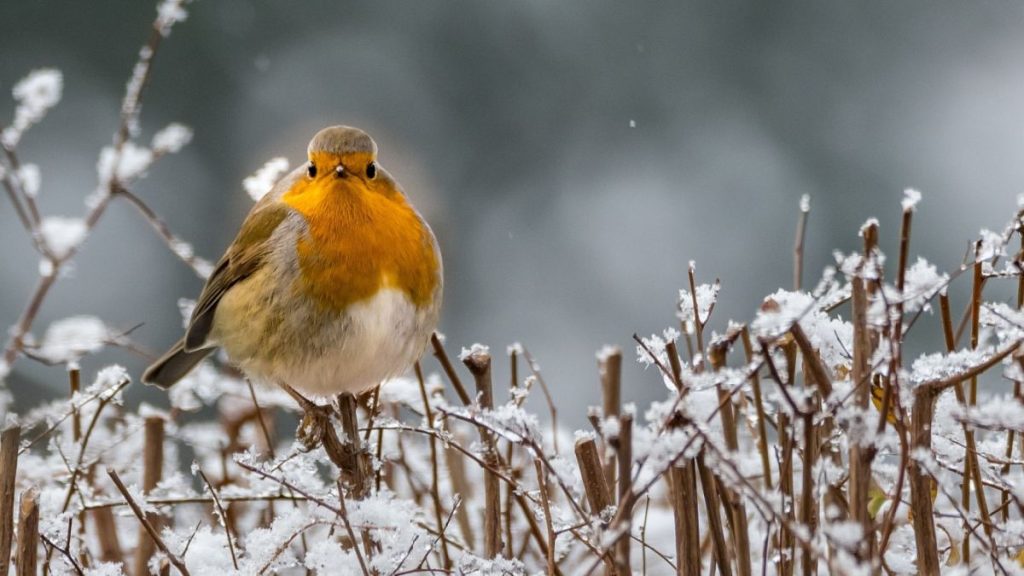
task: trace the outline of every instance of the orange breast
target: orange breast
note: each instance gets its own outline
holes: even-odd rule
[[[369,190],[360,182],[345,183],[341,181],[322,180],[312,182],[300,181],[281,199],[304,216],[308,224],[308,235],[300,239],[297,248],[301,274],[295,288],[327,310],[340,311],[352,304],[372,297],[383,288],[396,288],[404,291],[416,306],[426,306],[432,302],[438,281],[439,264],[430,231],[401,193]]]

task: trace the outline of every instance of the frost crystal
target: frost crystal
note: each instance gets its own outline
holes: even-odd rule
[[[253,200],[258,202],[272,189],[274,185],[289,168],[289,164],[286,158],[280,157],[276,157],[267,162],[253,174],[247,177],[243,181],[243,186],[248,194]]]
[[[61,72],[55,69],[40,69],[32,72],[14,86],[12,93],[17,103],[14,118],[10,126],[3,130],[2,137],[4,145],[12,148],[16,146],[25,130],[42,119],[48,110],[54,106],[60,101],[63,85],[63,80]]]
[[[949,280],[948,275],[938,273],[936,267],[920,257],[906,272],[903,299],[906,312],[914,312],[918,310],[929,310],[928,300],[944,289]]]
[[[133,142],[129,141],[124,143],[119,153],[114,147],[105,147],[101,152],[97,166],[100,182],[105,186],[115,180],[121,183],[127,183],[143,175],[153,162],[153,153],[150,149],[139,146]]]
[[[655,334],[648,338],[642,338],[643,345],[636,346],[637,361],[646,368],[660,364],[663,366],[670,366],[670,361],[666,347],[669,342],[675,342],[681,334],[673,328],[664,329],[662,336]],[[675,384],[668,374],[663,373],[662,375],[665,386],[670,390],[675,390]]]
[[[612,356],[621,354],[621,350],[618,346],[610,345],[604,345],[596,354],[596,359],[600,362],[604,363]]]
[[[155,25],[162,35],[166,37],[170,32],[171,28],[177,23],[185,21],[187,17],[187,11],[183,8],[184,0],[164,0],[157,7],[158,16]]]
[[[97,352],[108,342],[113,338],[111,331],[100,319],[93,316],[74,316],[54,322],[47,328],[42,343],[36,353],[51,362],[56,363],[72,363],[77,361],[86,354]]]
[[[85,221],[81,219],[56,216],[50,216],[43,219],[40,224],[39,230],[44,243],[54,257],[60,259],[65,257],[75,248],[84,241],[88,231]]]
[[[975,428],[1003,431],[1007,430],[1024,431],[1024,407],[1018,399],[1003,396],[993,398],[978,406],[967,406],[957,405],[952,408],[952,414],[954,418]]]
[[[920,192],[911,188],[909,188],[904,191],[904,197],[901,203],[902,208],[905,212],[914,210],[922,197]]]
[[[109,400],[113,400],[115,403],[120,404],[124,385],[131,381],[125,368],[118,365],[110,365],[99,371],[94,382],[83,392],[87,395],[98,395],[100,399]]]
[[[981,239],[977,250],[976,261],[981,262],[990,261],[1000,257],[1005,256],[1005,240],[1001,234],[983,228],[980,232]]]
[[[1012,341],[1024,339],[1024,313],[1003,303],[986,303],[981,307],[980,322],[983,326],[992,327],[1000,344],[1004,344]]]
[[[479,343],[475,343],[469,348],[463,348],[459,357],[463,361],[473,356],[483,354],[489,354],[489,347]]]
[[[944,380],[961,374],[974,366],[982,363],[991,355],[992,351],[983,349],[965,349],[946,354],[938,353],[921,355],[912,363],[912,371],[909,377],[911,383],[917,385],[929,382]]]
[[[41,180],[41,175],[38,166],[30,163],[26,163],[19,168],[15,173],[21,185],[22,189],[26,195],[33,198],[37,197],[40,188]]]
[[[779,290],[767,298],[751,325],[753,332],[761,337],[772,339],[777,338],[790,329],[797,320],[813,346],[820,352],[822,359],[830,369],[847,365],[849,360],[847,351],[852,349],[853,328],[849,322],[830,317],[821,310],[821,303],[808,293]]]
[[[679,297],[677,315],[679,319],[688,325],[692,323],[696,320],[703,322],[707,321],[710,311],[717,299],[720,288],[720,283],[716,282],[713,284],[701,284],[696,287],[696,300],[698,317],[694,316],[694,299],[689,290],[683,289],[679,290]]]
[[[161,130],[154,135],[151,146],[154,151],[158,153],[176,153],[179,151],[191,141],[194,132],[188,127],[178,123],[172,123]]]
[[[122,568],[123,564],[120,562],[100,562],[90,567],[85,569],[85,576],[123,576],[124,572]]]

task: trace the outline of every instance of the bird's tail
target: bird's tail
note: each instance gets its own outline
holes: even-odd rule
[[[197,364],[212,352],[215,348],[207,348],[190,351],[184,350],[184,338],[173,346],[160,358],[150,366],[142,375],[142,381],[147,384],[155,385],[167,389],[182,378]]]

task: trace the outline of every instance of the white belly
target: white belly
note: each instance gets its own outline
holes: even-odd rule
[[[328,319],[323,311],[304,303],[292,302],[288,314],[251,315],[252,307],[262,305],[242,296],[252,292],[233,291],[227,295],[218,310],[217,343],[223,346],[230,359],[252,378],[270,384],[284,383],[308,395],[329,396],[344,392],[359,393],[380,384],[383,380],[402,374],[420,357],[437,322],[439,301],[430,306],[418,309],[400,289],[383,289],[370,299],[351,305],[345,314]],[[229,317],[236,321],[219,321]]]
[[[278,367],[282,370],[273,377],[305,393],[324,396],[347,392],[357,393],[376,386],[384,380],[401,374],[410,368],[423,352],[427,341],[436,324],[436,313],[416,309],[402,290],[385,289],[370,299],[351,306],[345,317],[326,329],[329,333],[323,342],[313,347],[320,350],[320,354],[308,356],[295,363],[287,362]]]

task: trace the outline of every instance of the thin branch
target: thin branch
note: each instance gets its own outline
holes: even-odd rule
[[[107,467],[107,473],[115,485],[118,490],[124,497],[127,503],[146,531],[158,549],[166,555],[169,560],[179,571],[184,576],[189,576],[189,572],[184,563],[179,557],[170,551],[153,526],[146,517],[145,513],[134,500],[118,475],[113,469]]]
[[[223,522],[225,533],[232,562],[235,570],[239,570],[236,553],[233,544],[234,539],[231,528],[226,512],[218,495],[212,484],[202,470],[198,469],[199,474],[207,489],[209,490],[221,520]]]

